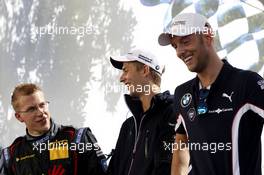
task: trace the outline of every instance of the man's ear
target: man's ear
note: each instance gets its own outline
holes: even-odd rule
[[[20,114],[16,112],[15,115],[15,116],[17,119],[18,120],[23,123],[24,121]]]
[[[206,41],[206,43],[210,45],[213,44],[213,39],[215,35],[214,31],[213,30],[209,24],[208,23],[205,32],[204,30],[204,34]]]
[[[203,37],[202,36],[203,43],[207,46],[212,46],[213,44],[213,39],[212,35],[208,33],[207,35],[207,33],[202,35]]]
[[[144,64],[143,69],[144,76],[147,76],[150,72],[150,67],[146,65],[145,66]]]

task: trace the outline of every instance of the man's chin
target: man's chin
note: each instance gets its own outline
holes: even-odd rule
[[[50,129],[51,125],[51,123],[49,119],[46,119],[43,124],[42,126],[43,130],[44,131],[48,131]]]
[[[195,67],[188,66],[190,67],[187,67],[189,71],[194,73],[198,73]]]

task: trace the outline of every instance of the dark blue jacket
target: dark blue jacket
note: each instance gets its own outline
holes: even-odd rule
[[[124,122],[121,128],[119,136],[113,156],[111,159],[108,170],[108,174],[113,175],[170,175],[171,162],[172,158],[172,153],[168,146],[169,145],[174,142],[175,129],[176,118],[173,111],[173,98],[167,90],[166,92],[155,95],[152,99],[150,108],[145,112],[143,112],[141,101],[137,98],[125,95],[125,99],[128,106],[133,115]]]

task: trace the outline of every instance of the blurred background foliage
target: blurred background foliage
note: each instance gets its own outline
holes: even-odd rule
[[[118,0],[73,0],[0,0],[0,138],[2,146],[9,140],[24,132],[24,130],[14,117],[10,103],[10,98],[12,91],[17,84],[23,82],[33,82],[39,84],[46,93],[47,98],[51,103],[52,116],[56,116],[56,121],[65,124],[71,124],[77,126],[82,126],[84,122],[85,113],[83,109],[89,96],[92,81],[96,81],[100,83],[102,87],[116,79],[116,74],[109,64],[109,59],[105,56],[114,53],[125,52],[130,48],[133,38],[132,33],[137,22],[133,16],[132,11],[124,10],[120,5]],[[105,93],[105,100],[107,103],[109,111],[113,110],[120,95],[119,93]],[[68,33],[59,32],[59,27],[69,28]],[[100,68],[100,72],[95,72],[91,70],[96,66]],[[45,28],[50,29],[50,33],[44,31]]]

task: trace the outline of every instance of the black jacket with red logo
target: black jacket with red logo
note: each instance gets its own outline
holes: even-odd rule
[[[9,175],[76,175],[80,174],[95,175],[105,175],[106,165],[105,157],[102,152],[89,128],[84,128],[76,129],[70,126],[61,126],[52,122],[52,126],[49,132],[42,136],[38,137],[33,137],[28,134],[26,136],[17,138],[9,147],[3,149],[1,159],[3,166],[0,174]]]

